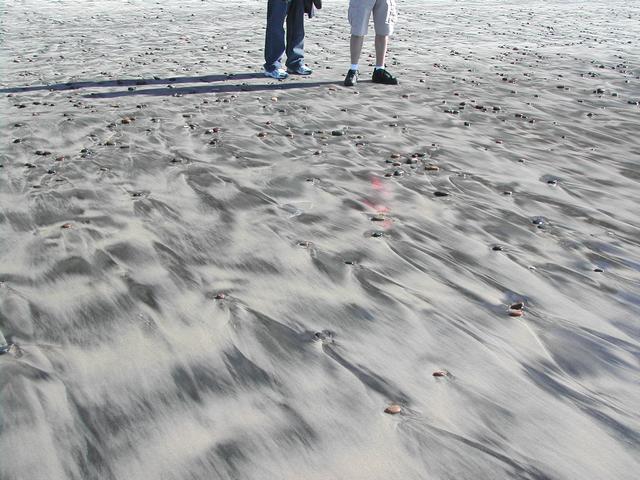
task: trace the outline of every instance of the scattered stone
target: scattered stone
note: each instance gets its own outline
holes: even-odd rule
[[[439,171],[440,169],[440,167],[439,166],[432,164],[428,164],[430,165],[426,165],[425,168],[426,171]]]
[[[60,227],[63,229],[70,229],[74,226],[70,223],[65,223]]]
[[[524,302],[517,302],[513,304],[510,307],[511,310],[524,310],[525,304],[524,306]]]
[[[344,135],[344,131],[340,130],[333,130],[331,133],[332,136],[342,136]]]
[[[436,370],[438,371],[434,371],[432,375],[435,377],[447,377],[449,374],[449,372],[445,370]]]
[[[439,197],[445,197],[450,195],[449,193],[441,191],[435,191],[434,194],[434,196]]]
[[[492,250],[495,251],[504,251],[504,247],[499,245],[496,245],[492,247]]]
[[[267,133],[265,132],[261,132],[256,135],[260,138],[265,138],[267,135]]]
[[[598,267],[597,267],[593,269],[594,272],[598,273],[602,273],[605,271],[602,268]]]
[[[133,122],[135,120],[131,117],[125,117],[121,119],[121,124],[129,124]]]
[[[221,292],[215,295],[215,299],[220,300],[222,300],[226,299],[226,294]]]
[[[371,234],[372,237],[377,238],[381,237],[385,234],[384,233],[380,231],[376,231]]]
[[[509,312],[509,316],[514,317],[522,317],[524,314],[525,313],[521,310],[510,310]]]

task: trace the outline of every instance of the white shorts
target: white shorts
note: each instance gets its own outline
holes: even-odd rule
[[[351,28],[351,35],[364,36],[368,33],[368,26],[371,15],[373,14],[374,26],[376,35],[383,35],[387,36],[392,34],[398,16],[396,0],[350,0],[348,12],[348,17]]]

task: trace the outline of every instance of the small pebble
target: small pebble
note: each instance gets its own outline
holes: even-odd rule
[[[224,300],[226,298],[226,294],[221,292],[216,294],[215,299],[220,300]]]
[[[73,225],[70,223],[65,223],[60,227],[63,229],[71,229]]]
[[[524,314],[525,313],[521,310],[511,310],[510,309],[509,314],[511,317],[522,317]]]
[[[388,414],[396,414],[400,413],[402,409],[401,408],[399,405],[394,404],[385,408],[384,412]]]
[[[523,310],[525,305],[524,306],[524,302],[517,302],[513,304],[510,307],[511,310]]]
[[[450,195],[449,193],[441,191],[435,191],[434,194],[434,196],[439,197],[445,197]]]
[[[436,370],[438,371],[434,371],[432,375],[435,377],[446,377],[450,374],[445,370]]]

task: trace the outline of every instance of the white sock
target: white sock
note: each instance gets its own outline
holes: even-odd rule
[[[374,68],[374,70],[383,69],[385,68],[383,64],[382,66],[376,65]]]
[[[350,69],[353,70],[358,70],[358,64],[351,64]]]

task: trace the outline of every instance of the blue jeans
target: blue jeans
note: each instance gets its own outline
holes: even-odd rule
[[[282,67],[282,58],[285,53],[287,57],[286,66],[291,69],[295,69],[304,64],[304,0],[268,0],[267,13],[267,22],[264,53],[265,59],[264,67],[266,71],[272,71]],[[284,26],[286,18],[286,44],[285,41],[285,31]]]

